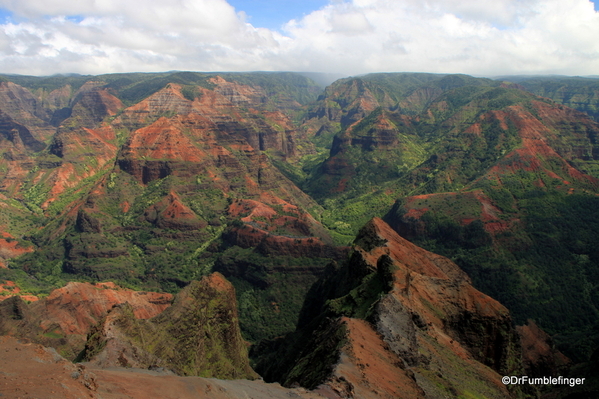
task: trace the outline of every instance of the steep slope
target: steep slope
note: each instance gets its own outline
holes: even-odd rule
[[[343,256],[343,251],[335,248],[329,233],[318,219],[322,209],[278,170],[314,150],[305,133],[297,128],[292,119],[303,103],[315,97],[316,86],[303,76],[283,73],[221,74],[174,73],[107,75],[88,78],[37,79],[22,76],[16,80],[33,88],[29,95],[45,107],[47,120],[57,130],[46,149],[27,150],[22,143],[13,153],[30,153],[4,181],[12,198],[20,202],[27,224],[10,217],[3,226],[26,247],[37,250],[12,264],[33,276],[52,276],[41,280],[56,286],[72,279],[116,280],[132,286],[177,291],[193,279],[209,273],[215,265],[236,283],[241,298],[246,292],[253,307],[242,306],[243,331],[255,340],[260,336],[247,331],[261,327],[246,321],[261,311],[274,321],[267,336],[275,336],[294,328],[303,294],[322,271],[329,257]],[[269,209],[267,218],[256,212],[249,216],[244,208]],[[248,272],[247,264],[276,266]],[[287,297],[294,300],[273,310],[272,303],[285,302]],[[6,139],[7,146],[14,147],[12,141]]]
[[[0,335],[8,335],[20,338],[26,338],[38,343],[56,348],[62,355],[73,360],[83,349],[91,328],[95,325],[116,305],[128,303],[132,312],[137,318],[144,319],[156,316],[171,305],[172,295],[165,293],[139,292],[121,288],[111,283],[101,283],[93,284],[72,282],[62,288],[54,290],[50,295],[38,301],[28,304],[19,296],[13,296],[0,303]]]
[[[222,275],[216,273],[190,284],[177,295],[173,304],[163,312],[150,320],[144,320],[137,317],[132,306],[128,304],[115,308],[96,326],[90,332],[83,358],[102,367],[132,367],[146,369],[159,367],[174,371],[179,375],[196,375],[206,377],[233,379],[253,379],[258,377],[249,365],[246,345],[241,336],[238,320],[234,288]]]
[[[594,144],[598,126],[581,114],[567,108],[543,101],[518,89],[489,86],[488,81],[474,82],[463,79],[443,90],[415,115],[400,108],[401,99],[392,107],[375,103],[357,121],[340,126],[341,130],[334,138],[329,156],[323,163],[315,168],[304,186],[310,194],[320,197],[347,201],[361,195],[361,203],[374,190],[380,202],[386,200],[385,190],[396,194],[437,192],[458,189],[473,181],[499,161],[504,155],[521,146],[541,155],[548,155],[548,147],[569,162],[575,162],[578,167],[588,173],[594,173],[595,166]],[[531,129],[539,133],[534,137],[530,136]],[[545,147],[537,147],[539,138]],[[438,86],[449,76],[437,82]]]
[[[222,378],[256,378],[254,371],[250,368],[247,353],[247,345],[241,336],[234,287],[218,273],[193,282],[178,293],[174,300],[172,294],[134,291],[121,288],[111,283],[71,283],[60,289],[54,290],[47,298],[28,304],[19,296],[13,296],[0,303],[0,334],[23,338],[55,348],[64,356],[71,359],[88,360],[100,367],[135,367],[144,369],[159,367],[174,371],[180,375],[197,375]]]
[[[325,275],[311,290],[305,303],[298,331],[281,342],[273,343],[280,349],[274,356],[263,358],[257,368],[267,378],[320,389],[324,392],[335,392],[342,397],[462,397],[475,394],[499,398],[523,395],[518,389],[509,392],[501,382],[501,375],[521,374],[519,343],[508,311],[501,304],[473,288],[469,279],[461,269],[448,259],[423,250],[400,237],[380,219],[373,219],[358,233],[350,260],[338,267],[330,267]],[[324,362],[316,366],[313,361],[323,358]]]
[[[588,358],[592,344],[582,344],[582,337],[589,334],[597,314],[596,232],[594,212],[599,176],[596,123],[579,112],[521,90],[522,86],[461,75],[403,74],[376,74],[337,81],[314,103],[317,87],[304,77],[289,73],[215,74],[179,72],[151,74],[120,74],[91,77],[14,77],[0,85],[0,229],[3,234],[0,275],[39,294],[72,279],[115,280],[133,287],[177,292],[190,281],[218,269],[236,285],[243,333],[252,342],[276,337],[295,329],[303,296],[332,258],[342,262],[348,251],[343,247],[372,216],[383,216],[399,197],[400,201],[386,219],[398,230],[430,249],[452,257],[471,275],[477,287],[505,302],[520,323],[531,316],[561,344]],[[31,277],[24,285],[24,271]]]
[[[593,332],[599,303],[595,295],[582,287],[596,287],[599,282],[594,266],[596,257],[592,242],[597,239],[593,208],[599,188],[597,137],[599,126],[587,115],[549,100],[531,95],[518,86],[460,76],[428,76],[428,82],[411,80],[411,74],[385,74],[345,80],[333,85],[319,101],[321,108],[331,104],[362,104],[354,119],[343,118],[345,108],[340,107],[338,116],[321,116],[334,122],[337,129],[327,158],[311,166],[310,174],[302,186],[325,207],[323,223],[335,232],[349,235],[370,217],[385,214],[396,200],[400,199],[386,218],[396,230],[430,250],[455,259],[472,277],[476,287],[498,299],[510,309],[520,324],[532,317],[554,336],[562,349],[575,359],[587,359],[594,344],[585,344],[582,336],[597,336]],[[394,82],[387,85],[375,85],[376,79]]]
[[[594,267],[596,256],[594,246],[596,224],[594,214],[598,181],[595,175],[595,138],[598,130],[595,124],[571,109],[555,107],[541,101],[532,101],[529,111],[520,106],[512,106],[487,116],[494,118],[506,134],[512,125],[521,144],[503,155],[492,167],[483,169],[483,173],[460,191],[407,197],[398,202],[385,218],[401,234],[424,245],[430,250],[454,258],[472,277],[478,288],[492,295],[510,308],[519,324],[530,318],[540,321],[542,327],[552,334],[559,334],[558,342],[568,355],[580,360],[589,357],[591,345],[584,343],[580,335],[597,337],[592,331],[599,310],[597,297],[581,288],[588,285],[596,286],[598,282]],[[552,297],[548,302],[539,298]],[[439,168],[439,163],[428,166]]]
[[[599,101],[599,79],[595,78],[571,77],[561,76],[545,77],[541,76],[537,77],[519,77],[506,77],[505,80],[514,82],[524,89],[539,96],[552,99],[552,100],[583,112],[587,114],[596,121],[599,121],[599,113],[598,109]]]
[[[310,106],[304,118],[311,132],[317,135],[336,132],[353,124],[366,116],[379,107],[389,110],[400,110],[406,114],[416,114],[424,111],[431,102],[445,91],[466,85],[481,86],[495,86],[500,85],[487,79],[477,79],[464,75],[451,75],[416,73],[379,73],[360,77],[341,79],[330,85],[314,104]]]
[[[0,109],[18,124],[27,127],[34,139],[45,141],[54,133],[52,127],[48,122],[49,112],[44,108],[42,103],[29,91],[25,88],[19,85],[9,81],[2,81],[0,84]]]

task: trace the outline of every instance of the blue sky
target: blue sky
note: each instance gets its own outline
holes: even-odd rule
[[[279,30],[283,24],[292,19],[298,19],[309,13],[322,7],[330,2],[326,0],[305,0],[301,1],[287,0],[228,0],[229,4],[235,7],[236,11],[244,11],[249,17],[248,21],[257,27],[267,28],[275,30]],[[595,6],[595,11],[599,10],[599,0],[591,0]]]
[[[116,72],[180,70],[213,71],[283,70],[319,72],[353,75],[374,72],[399,72],[406,71],[472,74],[478,76],[527,74],[599,75],[599,0],[364,0],[101,0],[0,0],[0,73],[47,75],[57,73],[78,73],[95,74]]]
[[[325,0],[305,0],[301,1],[295,0],[229,0],[228,2],[238,11],[244,11],[248,16],[248,22],[257,27],[279,30],[283,24],[292,19],[299,19],[313,11],[318,9],[329,3]]]
[[[274,30],[280,30],[283,25],[292,19],[300,19],[311,12],[323,7],[330,2],[327,0],[305,0],[301,1],[287,0],[228,0],[228,3],[235,8],[238,12],[243,11],[247,16],[247,21],[256,27],[266,28]],[[0,8],[0,22],[13,20],[13,13],[5,8]]]
[[[10,19],[11,19],[13,13],[8,10],[3,8],[0,8],[0,22],[4,22]]]

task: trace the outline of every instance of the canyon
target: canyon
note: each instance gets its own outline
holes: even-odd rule
[[[599,191],[599,126],[594,119],[594,82],[565,78],[494,80],[461,75],[411,74],[377,74],[341,79],[324,89],[300,73],[213,73],[173,72],[169,73],[52,77],[1,76],[0,89],[0,302],[2,345],[46,357],[43,364],[61,364],[56,373],[78,375],[62,384],[98,397],[141,397],[133,386],[148,384],[149,377],[180,387],[182,376],[193,376],[193,392],[239,398],[241,394],[311,397],[533,397],[546,394],[567,397],[568,391],[502,385],[500,375],[537,375],[592,370],[599,338],[596,331],[598,310],[597,195]]]

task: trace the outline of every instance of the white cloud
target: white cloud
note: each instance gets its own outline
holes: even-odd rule
[[[287,70],[336,72],[352,74],[380,71],[458,72],[482,75],[521,73],[599,74],[599,15],[589,0],[389,0],[331,1],[328,5],[286,25],[285,35],[248,24],[244,13],[239,13],[224,0],[79,0],[75,2],[59,0],[0,0],[0,7],[11,10],[15,20],[0,26],[0,72],[44,75],[69,72],[98,73],[133,71],[194,70]]]

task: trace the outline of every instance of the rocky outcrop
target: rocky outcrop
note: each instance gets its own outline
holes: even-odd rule
[[[180,122],[182,118],[173,121],[163,117],[152,124],[136,131],[130,136],[119,157],[118,162],[121,169],[134,176],[141,182],[145,184],[157,179],[163,178],[172,174],[177,176],[188,177],[204,172],[210,159],[187,135],[183,134],[183,129],[194,128],[195,137],[199,138],[206,135],[206,122],[199,117],[187,118],[183,127]],[[207,145],[214,144],[214,139],[212,135]]]
[[[43,107],[55,112],[57,110],[63,109],[68,107],[71,98],[73,94],[73,89],[70,84],[66,84],[59,88],[52,90],[48,93],[47,91],[38,92],[38,97],[41,97]]]
[[[49,149],[52,154],[63,159],[65,161],[77,162],[82,162],[93,156],[96,161],[103,164],[109,159],[113,159],[116,154],[117,150],[115,143],[116,136],[112,128],[106,126],[102,128],[93,129],[82,127],[63,129],[59,129],[57,133],[54,137]]]
[[[257,246],[264,242],[264,250],[268,252],[268,241],[273,243],[273,250],[277,245],[275,241],[279,243],[281,247],[286,247],[286,242],[305,243],[314,244],[318,246],[332,242],[325,228],[308,213],[299,207],[273,195],[265,194],[256,200],[239,199],[232,202],[228,209],[228,214],[232,217],[238,218],[244,225],[235,227],[229,230],[226,238],[229,243],[245,248]]]
[[[107,89],[95,88],[91,90],[82,92],[73,99],[69,119],[62,123],[69,125],[76,124],[77,127],[95,128],[99,126],[102,121],[108,116],[113,116],[124,107],[123,103],[113,95],[109,93]]]
[[[114,121],[117,126],[122,126],[132,130],[138,129],[148,125],[162,116],[185,115],[190,113],[192,106],[192,101],[185,98],[181,92],[181,86],[174,84],[168,84],[165,88],[151,95],[139,103],[125,109],[121,115]]]
[[[393,114],[379,107],[360,121],[353,124],[340,134],[335,135],[331,149],[330,156],[333,157],[340,152],[347,151],[352,147],[361,148],[362,151],[384,151],[400,148],[404,151],[408,150],[405,142],[410,143],[412,140],[407,137],[414,134],[414,129],[410,120],[407,116],[399,114]]]
[[[233,287],[222,275],[216,273],[197,281],[193,282],[177,295],[172,306],[159,315],[149,320],[141,320],[136,318],[130,305],[124,305],[113,309],[91,332],[86,347],[84,357],[93,363],[103,367],[119,366],[123,367],[152,368],[160,367],[172,370],[180,375],[194,375],[219,378],[254,378],[258,376],[250,369],[247,348],[239,330],[235,293]]]
[[[254,182],[261,183],[260,179],[264,180],[265,174],[261,169],[270,167],[263,164],[265,160],[253,148],[242,141],[230,136],[204,117],[197,114],[176,116],[170,119],[163,117],[147,127],[139,129],[132,133],[119,156],[118,163],[121,169],[134,176],[143,184],[171,175],[186,177],[201,175],[208,177],[225,191],[230,190],[229,185],[235,187],[234,180],[250,178]],[[249,168],[243,164],[251,164]],[[248,173],[248,178],[243,177]]]
[[[571,365],[571,361],[556,348],[552,338],[548,334],[538,327],[534,321],[529,320],[527,324],[522,326],[517,326],[516,330],[520,338],[523,357],[523,366],[529,376],[540,377],[547,376],[562,375],[567,368]]]
[[[0,303],[0,335],[9,335],[21,338],[26,338],[41,344],[54,347],[69,358],[74,359],[84,347],[90,329],[110,311],[112,307],[119,304],[128,303],[133,314],[140,319],[154,317],[171,305],[172,294],[145,292],[138,292],[121,288],[111,283],[101,283],[93,284],[72,282],[62,288],[53,291],[49,296],[31,304],[26,304],[19,296],[14,296]]]
[[[148,208],[144,214],[145,219],[156,226],[164,229],[187,230],[195,230],[206,227],[207,223],[199,218],[191,209],[181,202],[181,200],[175,192],[171,192],[167,197]]]
[[[34,137],[29,129],[25,126],[14,121],[8,114],[1,110],[0,111],[0,133],[3,139],[10,141],[15,147],[22,151],[36,152],[40,151],[46,147],[44,143]]]
[[[42,106],[41,102],[27,89],[14,83],[5,81],[0,83],[0,110],[8,115],[17,123],[28,128],[31,132],[36,140],[44,141],[49,138],[54,131],[53,127],[48,122],[49,114]]]
[[[227,243],[245,248],[256,248],[256,251],[265,255],[279,255],[297,257],[303,257],[334,258],[332,259],[342,258],[346,250],[342,247],[338,247],[325,243],[318,237],[299,237],[271,234],[261,229],[253,227],[249,224],[241,227],[235,227],[227,231],[223,236]]]
[[[30,170],[35,166],[34,153],[43,150],[46,146],[41,140],[37,139],[29,128],[25,125],[18,123],[8,114],[0,108],[0,190],[10,193],[17,191]]]
[[[216,76],[209,79],[209,82],[215,85],[214,91],[226,98],[232,105],[246,107],[250,106],[257,107],[266,103],[267,101],[267,96],[265,91],[261,87],[256,88],[236,82],[229,82],[220,76]]]
[[[521,395],[518,389],[509,393],[499,378],[503,375],[514,375],[522,372],[519,341],[507,309],[496,301],[473,288],[467,275],[450,260],[417,247],[399,236],[383,221],[375,218],[362,229],[356,239],[353,253],[347,263],[339,267],[331,266],[309,292],[299,324],[300,328],[289,342],[283,341],[278,355],[283,361],[266,360],[257,367],[268,378],[277,378],[287,384],[298,383],[313,388],[317,386],[324,392],[335,392],[342,397],[376,398],[381,397],[460,397],[471,391],[494,399]],[[311,372],[309,366],[314,352],[326,347],[337,356],[328,355],[329,368],[321,367],[319,372]],[[292,364],[287,371],[281,371],[282,364]],[[334,325],[334,331],[324,334],[325,330]],[[329,336],[338,338],[316,339]]]
[[[266,118],[260,116],[263,111],[255,110],[262,107],[265,97],[264,92],[249,86],[228,82],[219,77],[214,77],[211,82],[217,86],[212,90],[196,87],[196,96],[192,99],[186,98],[181,85],[171,84],[137,104],[126,109],[114,122],[116,126],[122,126],[132,130],[139,129],[150,124],[161,117],[171,117],[175,115],[190,115],[201,116],[207,126],[237,140],[241,139],[258,151],[273,150],[285,156],[295,156],[296,152],[294,137],[297,133],[289,117],[280,112],[269,112]],[[248,111],[239,107],[251,107]]]
[[[38,185],[45,188],[47,193],[39,205],[42,209],[46,209],[53,202],[58,200],[65,191],[78,187],[85,179],[89,179],[101,172],[105,171],[112,166],[118,150],[116,143],[116,133],[110,126],[103,125],[93,129],[84,127],[61,127],[54,136],[49,148],[50,156],[46,154],[47,162],[38,162],[39,169],[35,177]]]

